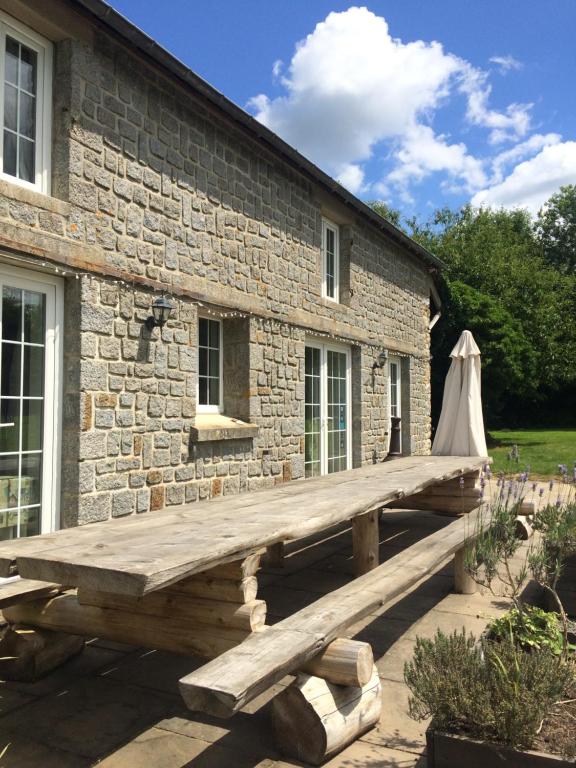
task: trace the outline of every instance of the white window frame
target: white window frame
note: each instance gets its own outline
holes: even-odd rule
[[[197,378],[196,382],[197,394],[197,413],[204,413],[221,414],[223,411],[223,323],[221,319],[212,317],[204,314],[198,314],[198,321],[197,344]],[[205,320],[219,323],[219,403],[215,405],[200,404],[199,400],[200,388],[199,383],[200,379],[199,360],[200,342],[199,344],[200,336],[199,332],[200,324],[200,320]]]
[[[322,296],[328,300],[337,303],[340,301],[340,287],[339,283],[340,273],[340,234],[339,225],[323,216],[322,223]],[[328,230],[332,231],[334,235],[335,252],[334,257],[334,296],[329,295],[327,289],[327,249],[326,251],[327,238],[326,234]]]
[[[349,346],[319,342],[313,337],[306,337],[305,346],[320,350],[320,473],[321,477],[328,474],[328,398],[327,355],[328,351],[332,351],[346,354],[346,385],[347,391],[346,418],[348,427],[346,436],[347,448],[346,470],[352,469],[352,396],[351,387],[352,381],[351,370],[351,350]]]
[[[0,10],[0,179],[49,195],[51,178],[51,138],[52,116],[52,83],[53,47],[52,43]],[[30,182],[5,173],[3,168],[4,102],[4,74],[6,43],[7,35],[36,52],[37,56],[36,132],[35,149],[35,182]]]
[[[388,431],[388,445],[391,438],[392,400],[391,396],[392,392],[392,365],[396,365],[398,375],[397,376],[396,386],[397,402],[397,416],[402,417],[402,357],[390,355],[388,359],[388,422],[389,426]],[[402,450],[402,440],[400,435],[400,447]]]
[[[62,406],[63,357],[64,315],[64,286],[61,278],[21,269],[0,263],[1,280],[24,290],[34,290],[45,293],[47,297],[46,310],[45,368],[44,395],[45,409],[52,405],[51,418],[44,417],[42,480],[42,499],[41,534],[59,530],[61,521],[60,507],[61,475]]]

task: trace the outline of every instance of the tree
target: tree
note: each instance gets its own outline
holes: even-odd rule
[[[563,273],[576,275],[576,185],[567,185],[560,188],[559,192],[553,195],[541,209],[538,215],[536,225],[536,233],[541,245],[545,259]]]
[[[472,332],[482,352],[482,384],[484,413],[487,423],[494,424],[501,419],[511,394],[520,399],[534,398],[534,389],[536,356],[530,343],[526,338],[520,321],[513,317],[500,300],[486,294],[460,281],[447,281],[443,291],[444,315],[442,323],[432,337],[432,356],[433,412],[437,419],[440,411],[444,381],[450,362],[449,355],[463,328]]]

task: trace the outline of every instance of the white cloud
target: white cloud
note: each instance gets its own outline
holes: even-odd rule
[[[531,104],[518,104],[514,103],[507,106],[505,112],[500,112],[489,108],[488,104],[492,89],[488,82],[488,74],[468,65],[463,70],[460,89],[467,97],[468,101],[467,117],[472,124],[491,129],[489,140],[493,145],[506,140],[522,137],[526,134],[530,126],[530,116]]]
[[[511,55],[507,55],[505,56],[494,56],[489,59],[490,62],[496,64],[499,68],[500,74],[505,74],[510,71],[514,70],[518,70],[522,69],[522,63],[516,59]]]
[[[446,171],[454,178],[463,181],[465,190],[477,189],[488,182],[480,161],[470,155],[463,143],[448,144],[444,135],[436,136],[430,127],[423,125],[417,125],[409,129],[403,139],[402,145],[396,154],[397,166],[387,177],[388,182],[402,186],[413,180],[419,181],[433,172]]]
[[[261,95],[250,101],[257,118],[313,160],[334,174],[344,165],[369,159],[376,142],[400,136],[426,112],[436,109],[449,92],[449,80],[462,66],[457,58],[444,52],[440,43],[413,42],[406,45],[390,36],[386,21],[364,8],[352,8],[342,13],[330,13],[307,38],[299,43],[283,82],[288,94],[274,99]]]
[[[358,194],[362,192],[364,188],[364,173],[361,167],[356,164],[350,163],[342,166],[336,176],[338,182],[344,186],[354,194]]]
[[[250,106],[258,119],[323,168],[355,194],[377,194],[387,199],[396,195],[406,202],[412,202],[413,186],[436,173],[439,188],[447,193],[474,195],[474,201],[523,200],[521,189],[514,187],[525,163],[535,163],[555,146],[563,146],[559,134],[530,134],[531,104],[511,103],[500,109],[494,108],[489,74],[445,50],[440,42],[416,40],[407,43],[391,36],[386,20],[363,7],[352,7],[344,12],[332,12],[304,39],[298,43],[290,63],[274,62],[273,77],[283,90],[276,98],[261,94],[250,100]],[[435,117],[448,105],[461,111],[451,113],[451,136],[434,128]],[[491,61],[503,72],[519,69],[522,65],[510,55],[492,57]],[[472,153],[465,142],[452,136],[462,128],[476,145],[483,148]],[[504,141],[511,143],[505,151],[496,149]],[[526,189],[531,188],[531,179],[525,178]]]
[[[500,183],[482,190],[473,196],[471,201],[474,206],[502,206],[507,208],[520,207],[528,208],[534,215],[543,204],[560,186],[576,183],[576,141],[565,141],[546,146],[535,156],[516,165],[510,174]]]

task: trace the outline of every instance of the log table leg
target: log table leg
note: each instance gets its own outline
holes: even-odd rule
[[[355,517],[352,522],[353,551],[355,571],[356,575],[359,576],[372,570],[378,566],[379,562],[379,510],[371,510],[373,511]]]
[[[374,666],[368,683],[361,687],[334,685],[321,678],[300,673],[295,681],[272,700],[272,715],[275,734],[279,749],[286,755],[309,764],[318,765],[345,747],[376,724],[380,717],[382,705],[381,686],[376,667]]]
[[[33,682],[44,676],[84,649],[84,637],[41,629],[35,629],[24,626],[8,627],[4,629],[0,638],[0,680]]]
[[[454,589],[456,593],[469,595],[477,592],[477,584],[467,572],[465,568],[465,548],[463,547],[456,551],[454,558]]]

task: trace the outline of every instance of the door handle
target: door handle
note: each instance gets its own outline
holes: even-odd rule
[[[16,426],[15,425],[14,421],[9,423],[0,423],[0,428],[4,428]]]

